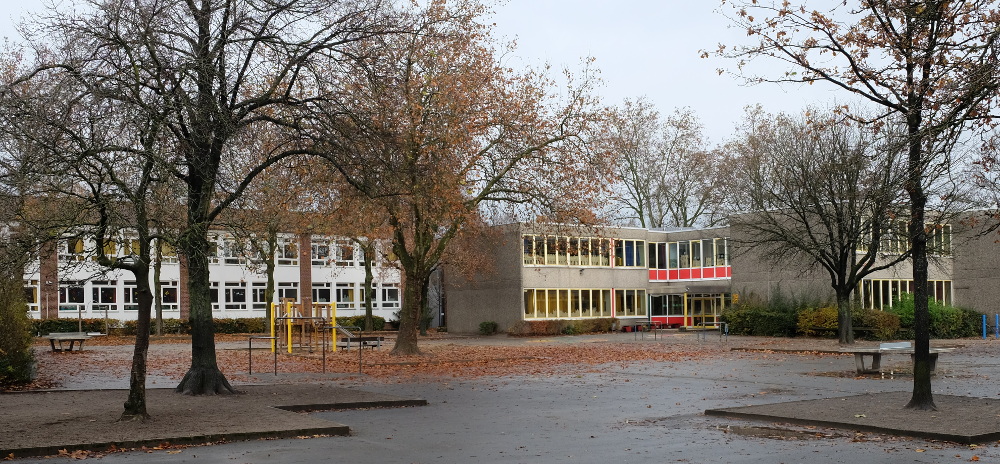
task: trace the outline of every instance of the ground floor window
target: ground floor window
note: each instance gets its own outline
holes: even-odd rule
[[[871,279],[862,281],[861,290],[861,301],[864,308],[879,309],[890,308],[902,293],[913,293],[914,287],[912,279]],[[930,296],[946,305],[952,305],[952,280],[928,280],[928,288]]]
[[[524,289],[524,319],[565,318],[585,318],[612,317],[615,289]],[[645,290],[622,290],[622,297],[626,299],[626,293],[631,300],[633,314],[641,308],[643,316],[645,312]],[[642,292],[641,299],[636,293]]]

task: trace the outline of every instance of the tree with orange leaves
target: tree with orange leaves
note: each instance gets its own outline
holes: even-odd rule
[[[580,83],[567,74],[564,89],[542,73],[531,71],[517,72],[503,65],[489,35],[489,27],[479,22],[485,10],[477,3],[464,1],[452,3],[434,2],[416,12],[418,26],[413,33],[379,37],[354,43],[351,77],[340,88],[350,106],[319,104],[325,155],[350,184],[374,203],[391,230],[392,252],[398,260],[405,282],[399,332],[393,354],[416,354],[418,329],[429,278],[458,235],[466,228],[495,213],[509,219],[545,217],[555,220],[588,219],[611,172],[604,152],[594,151],[588,142],[600,128],[604,112],[590,93],[594,80],[586,76]]]

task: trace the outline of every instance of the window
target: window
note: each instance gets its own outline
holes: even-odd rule
[[[928,252],[937,255],[951,255],[951,224],[933,224],[928,226],[927,240]]]
[[[691,267],[690,243],[686,241],[678,242],[679,248],[679,267],[682,269]]]
[[[700,240],[694,240],[690,242],[691,258],[691,268],[697,268],[702,267],[701,253],[702,249]]]
[[[226,282],[224,290],[225,302],[225,309],[232,310],[247,309],[247,294],[246,283],[241,281],[242,282]]]
[[[279,282],[277,285],[277,292],[279,301],[284,302],[285,300],[294,302],[298,300],[298,282]]]
[[[123,302],[125,311],[133,311],[138,310],[138,291],[135,281],[125,281],[123,290],[124,294]]]
[[[251,286],[252,308],[256,310],[266,310],[267,306],[270,301],[267,294],[266,283],[264,282],[253,282]]]
[[[210,282],[210,289],[211,301],[213,310],[217,310],[220,309],[220,303],[219,305],[220,297],[220,293],[219,282]]]
[[[616,313],[616,317],[627,317],[646,316],[646,301],[645,290],[639,290],[628,289],[624,290],[615,290]]]
[[[222,253],[223,262],[228,265],[240,265],[245,263],[245,247],[243,243],[233,238],[227,238],[223,240]]]
[[[60,311],[79,311],[83,309],[85,300],[83,282],[67,281],[69,282],[60,282],[59,293],[59,307]]]
[[[332,302],[332,291],[330,282],[320,283],[315,283],[314,281],[312,289],[312,299],[314,303],[328,303]]]
[[[114,311],[118,309],[117,304],[117,281],[94,281],[92,284],[92,302],[94,311]]]
[[[717,266],[729,266],[728,238],[715,238],[714,241],[714,245],[716,257],[715,264]]]
[[[161,262],[166,263],[177,263],[178,261],[176,251],[171,244],[164,240],[161,239],[157,241],[159,245],[161,260]]]
[[[327,266],[331,264],[331,256],[330,252],[331,248],[329,242],[325,241],[320,241],[318,242],[313,242],[311,246],[311,257],[312,265],[317,266]]]
[[[59,261],[81,261],[84,259],[85,247],[85,241],[81,238],[70,238],[60,243],[59,247],[58,258]]]
[[[337,255],[336,262],[337,266],[347,267],[350,266],[355,266],[355,258],[354,247],[350,240],[345,239],[337,240]]]
[[[283,240],[279,242],[277,253],[277,265],[286,265],[291,266],[298,265],[298,248],[296,242],[289,240]]]
[[[702,251],[701,255],[703,262],[703,267],[711,267],[715,266],[714,240],[710,239],[706,239],[701,241],[702,247]]]
[[[384,309],[395,309],[400,307],[400,299],[399,288],[393,285],[384,284],[381,290],[381,307]]]
[[[524,289],[524,319],[584,318],[611,317],[611,289]]]
[[[902,293],[913,293],[913,281],[909,279],[871,279],[863,281],[860,287],[862,304],[867,308],[878,309],[884,309],[892,306],[899,298]],[[946,305],[952,305],[952,280],[928,280],[930,297]]]
[[[337,283],[336,288],[336,295],[337,309],[355,309],[357,308],[356,304],[357,302],[356,298],[355,283]]]
[[[614,240],[615,258],[615,265],[627,267],[641,267],[645,266],[645,241],[637,240]]]
[[[160,292],[161,290],[161,300],[164,310],[174,311],[179,310],[179,290],[177,281],[169,281],[165,282],[161,282]]]

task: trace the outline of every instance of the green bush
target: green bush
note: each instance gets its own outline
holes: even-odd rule
[[[830,304],[819,308],[811,309],[805,309],[799,312],[798,319],[798,333],[809,336],[823,336],[829,338],[837,338],[839,325],[838,308]],[[882,311],[869,309],[852,310],[852,327],[862,327],[874,329],[870,332],[856,334],[875,340],[888,340],[895,339],[899,330],[899,317],[894,314]]]
[[[596,319],[566,320],[545,320],[521,321],[508,328],[507,333],[516,336],[532,336],[555,335],[563,334],[567,335],[610,332],[616,321],[616,318],[600,318]]]
[[[81,320],[74,318],[58,318],[54,319],[49,319],[35,320],[31,321],[31,333],[39,335],[46,335],[50,333],[61,332],[103,332],[107,329],[105,319],[95,319],[85,318]],[[121,321],[108,319],[107,323],[112,328],[116,328],[122,325]]]
[[[726,309],[722,315],[722,320],[728,324],[730,333],[736,335],[777,336],[790,337],[795,335],[797,328],[798,312],[790,308],[774,308],[752,304],[742,304]]]
[[[22,385],[32,381],[34,374],[34,358],[31,346],[33,339],[32,328],[28,314],[22,287],[20,281],[11,279],[1,279],[0,284],[0,386]]]
[[[495,335],[498,331],[498,324],[494,321],[484,321],[479,324],[479,330],[480,334],[485,335]]]
[[[930,336],[934,338],[951,338],[972,337],[977,335],[981,328],[981,315],[974,311],[946,305],[932,298],[928,299],[929,326]],[[914,328],[914,299],[911,293],[903,293],[895,300],[893,306],[887,310],[898,316],[901,328],[905,329],[905,335],[911,335]]]
[[[358,327],[363,329],[365,326],[365,315],[359,315],[357,316],[351,316],[337,317],[336,319],[337,325],[344,327]],[[380,331],[384,330],[386,323],[385,319],[380,316],[373,315],[373,329],[376,331]]]

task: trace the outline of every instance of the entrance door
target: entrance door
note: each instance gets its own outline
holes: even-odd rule
[[[718,317],[718,309],[717,298],[709,297],[691,297],[689,301],[689,308],[692,322],[692,326],[698,326],[715,325]]]

